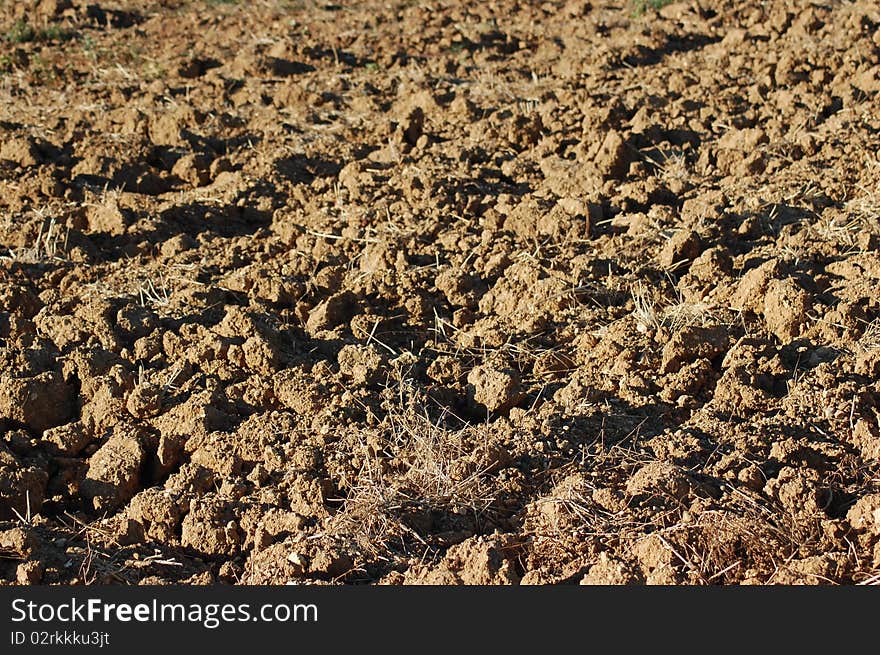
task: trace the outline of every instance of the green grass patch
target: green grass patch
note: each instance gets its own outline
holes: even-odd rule
[[[74,31],[55,24],[51,24],[37,30],[24,19],[18,19],[8,31],[5,36],[6,41],[16,44],[21,44],[35,41],[39,42],[62,41],[66,41],[72,39],[75,35]]]
[[[36,36],[36,30],[28,23],[23,19],[18,19],[13,25],[6,34],[6,40],[12,43],[20,44],[35,40]]]
[[[36,39],[39,41],[67,41],[73,39],[76,35],[74,30],[68,29],[56,24],[51,24],[37,31]]]
[[[674,2],[676,0],[633,0],[633,15],[638,16],[642,15],[650,10],[656,11]]]

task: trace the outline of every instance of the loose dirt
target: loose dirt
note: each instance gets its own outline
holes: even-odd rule
[[[8,583],[639,584],[870,583],[880,579],[880,9],[868,1],[517,2],[132,2],[43,0],[0,3],[0,575]]]

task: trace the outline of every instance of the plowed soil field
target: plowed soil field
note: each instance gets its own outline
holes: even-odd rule
[[[866,0],[472,2],[311,2],[38,0],[0,3],[0,579],[19,584],[209,584],[856,584],[880,581],[880,9]]]

